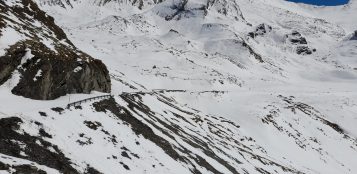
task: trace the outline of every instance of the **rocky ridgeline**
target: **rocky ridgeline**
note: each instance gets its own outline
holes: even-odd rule
[[[34,2],[30,0],[23,0],[17,4],[11,6],[4,2],[0,2],[0,9],[2,12],[0,20],[0,29],[13,29],[20,35],[26,35],[24,39],[17,41],[14,45],[10,45],[5,55],[0,55],[0,85],[2,85],[10,79],[16,79],[19,81],[14,86],[11,93],[33,99],[46,100],[54,99],[69,93],[88,93],[94,90],[104,92],[110,92],[111,88],[109,73],[105,65],[99,60],[93,58],[77,49],[67,38],[62,29],[55,24],[53,18],[49,16],[44,12],[40,10]],[[11,17],[22,19],[21,21],[17,21]],[[34,23],[40,23],[42,26],[35,26]],[[52,44],[44,44],[46,40]]]
[[[167,20],[180,20],[181,18],[194,17],[203,17],[210,13],[218,13],[227,17],[232,18],[235,20],[245,20],[239,6],[235,0],[204,0],[200,1],[186,0],[87,0],[91,4],[102,6],[107,5],[111,3],[118,4],[121,6],[124,4],[131,5],[141,10],[145,9],[156,4],[162,3],[161,7],[156,9],[156,13],[161,16]],[[64,8],[73,8],[76,3],[79,4],[86,1],[70,0],[37,0],[40,5],[60,6]]]

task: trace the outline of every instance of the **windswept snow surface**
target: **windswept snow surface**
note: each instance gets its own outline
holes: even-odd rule
[[[56,23],[64,29],[68,37],[76,47],[105,63],[111,75],[113,101],[119,109],[117,115],[107,100],[89,101],[59,112],[50,108],[58,107],[65,108],[67,103],[104,94],[99,93],[70,95],[51,101],[36,101],[12,95],[8,85],[13,78],[0,87],[0,118],[15,116],[23,118],[22,130],[36,137],[39,128],[33,121],[41,122],[43,127],[53,138],[44,138],[59,148],[70,160],[78,171],[83,172],[90,166],[103,173],[249,173],[357,174],[357,40],[350,39],[356,29],[357,1],[351,0],[348,5],[333,7],[320,7],[298,4],[281,0],[191,0],[186,1],[170,0],[157,4],[147,0],[141,10],[127,1],[112,1],[98,5],[98,1],[70,1],[36,0],[47,13],[55,18]],[[0,52],[12,42],[10,38],[22,39],[15,31],[4,28],[2,32]],[[139,129],[133,120],[151,128],[153,137],[149,137]],[[163,148],[166,142],[170,145],[168,149]],[[156,142],[158,137],[162,138],[161,144]],[[97,109],[100,102],[103,108]],[[98,128],[93,130],[93,123]],[[39,112],[47,114],[42,117]],[[120,117],[121,113],[128,117]],[[180,156],[175,159],[173,154]]]

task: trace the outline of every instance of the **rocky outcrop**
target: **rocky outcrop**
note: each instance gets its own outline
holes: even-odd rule
[[[93,90],[104,92],[110,92],[111,88],[109,73],[105,65],[99,60],[93,58],[77,49],[68,39],[66,35],[62,29],[54,23],[54,19],[38,8],[38,6],[31,0],[23,0],[14,2],[11,6],[1,1],[0,4],[0,28],[9,29],[22,38],[16,42],[16,39],[7,49],[5,55],[0,55],[0,85],[2,85],[11,78],[12,84],[8,86],[12,87],[12,93],[18,95],[33,99],[44,100],[51,100],[70,93],[89,93]]]
[[[307,44],[306,38],[302,36],[299,32],[295,31],[294,31],[289,35],[287,35],[287,37],[290,42],[291,43],[296,45],[299,44]]]
[[[69,93],[88,93],[94,90],[104,92],[110,92],[110,80],[109,73],[104,64],[99,60],[94,59],[84,53],[75,51],[63,46],[59,47],[57,52],[51,50],[41,43],[33,40],[27,40],[29,41],[19,42],[10,48],[5,56],[0,57],[0,84],[3,83],[10,78],[15,70],[19,73],[20,79],[17,85],[12,89],[12,93],[18,95],[34,99],[45,100],[54,99]]]
[[[307,55],[306,54],[308,55],[312,54],[312,50],[307,46],[297,46],[296,49],[296,53],[300,55],[301,54]]]
[[[256,31],[250,32],[248,33],[248,37],[249,36],[252,38],[254,38],[258,36],[262,36],[266,34],[267,33],[272,31],[272,27],[269,25],[263,23],[263,24],[258,25],[255,30]]]
[[[309,55],[316,51],[316,49],[312,49],[306,44],[308,44],[306,38],[301,35],[298,31],[294,31],[290,34],[287,34],[286,36],[287,42],[293,45],[296,49],[296,53],[300,55]]]

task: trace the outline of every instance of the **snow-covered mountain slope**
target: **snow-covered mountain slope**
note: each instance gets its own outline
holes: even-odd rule
[[[0,170],[10,173],[25,171],[35,173],[222,173],[261,173],[352,174],[357,173],[357,104],[356,23],[353,18],[356,13],[356,0],[351,0],[346,6],[332,7],[317,7],[292,3],[281,0],[169,0],[163,1],[141,0],[34,0],[63,30],[72,44],[92,57],[99,59],[107,66],[111,82],[111,93],[72,94],[49,101],[32,100],[13,95],[6,85],[0,86]],[[1,38],[9,37],[21,39],[19,34],[10,35],[3,30],[0,22]],[[24,0],[5,0],[6,5],[27,2]],[[9,46],[1,43],[0,52]]]

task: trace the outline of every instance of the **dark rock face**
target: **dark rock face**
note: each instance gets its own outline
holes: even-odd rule
[[[6,164],[5,164],[0,161],[0,170],[9,170],[10,166]]]
[[[78,50],[68,39],[63,30],[54,23],[54,19],[38,8],[38,6],[31,0],[24,0],[16,2],[20,5],[9,6],[0,0],[0,29],[4,27],[9,27],[22,34],[26,35],[27,39],[22,40],[11,46],[6,50],[6,54],[0,57],[0,86],[15,74],[19,74],[19,81],[12,90],[12,93],[29,98],[41,100],[51,100],[70,93],[89,93],[93,90],[104,92],[110,92],[111,88],[109,73],[105,65],[101,62]],[[53,43],[50,46],[44,45],[42,37]],[[43,24],[40,28],[33,25],[34,21]],[[21,22],[16,22],[8,16],[13,16],[17,19],[21,19]]]
[[[272,27],[269,25],[265,24],[261,24],[257,26],[255,30],[255,31],[247,33],[249,34],[247,35],[251,37],[251,38],[255,38],[257,36],[262,36],[266,34],[267,33],[272,31]]]
[[[21,58],[26,54],[26,51],[22,50],[24,51],[17,50],[17,51],[12,52],[12,55],[8,57],[2,56],[4,57],[0,57],[0,85],[1,85],[8,80],[11,76],[13,72],[20,63],[21,62]]]
[[[109,73],[104,64],[99,60],[94,59],[84,53],[76,52],[63,46],[57,49],[57,53],[51,50],[41,43],[34,41],[24,41],[16,44],[9,49],[6,55],[0,58],[0,84],[4,82],[11,77],[11,73],[16,69],[20,74],[20,82],[12,89],[12,93],[18,95],[34,99],[45,100],[54,99],[69,93],[89,93],[93,90],[104,92],[110,92],[111,87]],[[29,56],[26,54],[31,54],[32,58],[28,58],[24,63],[24,57]],[[22,60],[24,64],[20,65]]]

